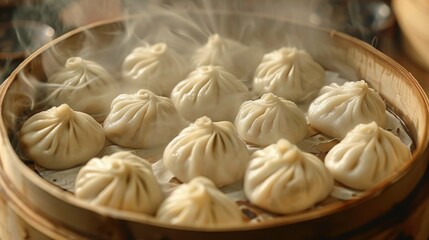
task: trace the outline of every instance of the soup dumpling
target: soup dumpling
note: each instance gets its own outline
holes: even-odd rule
[[[111,102],[117,95],[118,83],[108,71],[96,62],[77,57],[71,57],[67,59],[64,67],[54,74],[51,75],[47,80],[49,84],[48,93],[48,98],[51,104],[58,106],[64,103],[69,105],[73,110],[87,113],[94,117],[97,121],[102,122],[109,112]]]
[[[148,90],[142,89],[134,94],[121,94],[113,100],[111,110],[103,124],[106,137],[113,142],[123,147],[136,148],[150,148],[165,145],[175,137],[187,124],[177,111],[170,99],[156,95]]]
[[[158,43],[153,45],[145,44],[134,49],[125,59],[122,66],[122,76],[126,83],[128,83],[130,88],[139,89],[143,88],[153,92],[158,95],[169,96],[173,88],[177,83],[185,78],[189,68],[187,66],[185,59],[172,49],[165,43]]]
[[[261,62],[256,69],[254,78],[253,87],[254,91],[260,95],[271,92],[280,97],[299,103],[311,100],[315,97],[320,89],[325,83],[325,71],[322,66],[313,60],[312,56],[305,51],[300,49],[284,47],[266,54],[264,56]]]
[[[250,95],[248,88],[239,80],[233,75],[220,66],[215,66],[210,65],[206,66],[202,66],[191,72],[189,76],[178,84],[172,91],[171,98],[181,115],[186,119],[190,121],[194,121],[199,118],[204,116],[208,116],[214,121],[234,121],[236,115],[241,104],[245,101],[249,99]]]
[[[276,143],[280,138],[284,138],[293,143],[296,143],[303,140],[307,133],[307,121],[304,113],[296,104],[291,101],[278,97],[271,93],[264,94],[259,100],[247,101],[242,104],[235,120],[235,124],[238,133],[242,139],[249,143],[260,146],[267,146],[273,143]]]
[[[363,123],[368,123],[375,121],[380,127],[384,127],[387,121],[386,110],[386,106],[382,98],[374,89],[370,88],[364,80],[354,82],[347,82],[342,85],[338,85],[334,83],[321,89],[320,94],[309,106],[308,115],[308,120],[311,126],[323,133],[332,137],[342,138],[357,125]]]
[[[207,65],[215,65],[224,67],[229,72],[242,81],[247,81],[252,76],[257,65],[260,61],[262,57],[261,52],[256,49],[252,48],[232,39],[224,38],[217,34],[209,36],[207,43],[203,46],[197,49],[193,57],[193,61],[197,67]]]
[[[411,159],[411,155],[410,151],[406,145],[402,143],[400,139],[392,133],[379,127],[375,122],[365,124],[359,124],[353,130],[349,132],[343,140],[329,151],[325,158],[325,164],[332,173],[335,179],[340,182],[349,187],[360,190],[366,190],[377,185],[398,170],[407,160]]]
[[[204,177],[196,177],[188,183],[181,184],[172,192],[170,196],[166,198],[159,208],[156,217],[161,221],[176,225],[199,227],[208,227],[229,226],[232,224],[237,224],[243,222],[241,212],[235,202],[229,198],[217,188],[212,181]]]
[[[129,152],[118,152],[111,155],[91,159],[85,166],[81,168],[76,178],[75,185],[75,194],[78,198],[86,200],[93,205],[105,206],[118,209],[148,214],[155,214],[163,199],[163,194],[159,185],[152,171],[150,163],[143,159]]]
[[[242,179],[250,156],[246,145],[238,136],[232,123],[227,121],[217,122],[213,122],[207,117],[203,117],[198,119],[192,124],[181,131],[179,135],[168,144],[164,152],[163,158],[163,162],[166,168],[173,173],[174,176],[183,182],[188,182],[198,176],[203,176],[208,178],[215,183],[216,186],[222,186],[234,183]]]
[[[295,145],[284,139],[280,139],[278,142],[253,153],[244,178],[244,190],[245,194],[251,203],[259,207],[275,213],[284,214],[292,213],[308,209],[328,197],[332,190],[334,181],[331,174],[320,159],[312,154],[303,152]]]
[[[25,121],[20,131],[20,145],[25,155],[42,167],[50,169],[65,169],[73,167],[85,162],[93,157],[104,147],[105,139],[105,135],[102,126],[92,117],[86,113],[75,111],[66,104],[57,107],[53,107],[47,110],[35,114]]]

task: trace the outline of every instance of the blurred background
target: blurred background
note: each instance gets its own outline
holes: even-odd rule
[[[281,1],[275,0],[160,0],[17,0],[0,0],[0,77],[3,81],[16,66],[32,52],[51,40],[76,27],[105,19],[109,19],[139,12],[150,4],[163,6],[188,7],[196,7],[212,9],[222,9],[238,11],[251,11],[319,26],[345,32],[367,42],[375,47],[379,47],[382,43],[381,35],[394,26],[395,21],[389,0],[285,0]]]

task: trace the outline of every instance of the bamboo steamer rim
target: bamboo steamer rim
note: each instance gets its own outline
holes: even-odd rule
[[[421,129],[416,129],[423,132],[421,139],[414,139],[417,143],[411,158],[401,169],[375,187],[360,194],[358,198],[344,202],[336,202],[322,208],[316,209],[291,216],[286,215],[256,224],[245,223],[233,226],[216,228],[179,226],[163,223],[150,216],[113,209],[100,206],[95,206],[89,205],[86,201],[78,199],[71,194],[64,194],[64,191],[44,180],[22,162],[15,152],[9,140],[3,118],[0,118],[0,145],[7,148],[8,152],[13,156],[20,171],[32,181],[54,197],[75,206],[95,212],[102,216],[113,218],[117,218],[157,226],[164,228],[205,232],[221,231],[222,232],[254,230],[266,228],[301,222],[318,218],[339,212],[357,205],[363,204],[368,201],[378,196],[384,191],[414,168],[415,162],[421,157],[428,144],[429,138],[429,128]],[[425,119],[428,119],[429,101],[424,91],[410,72],[409,72],[397,62],[377,50],[370,45],[343,33],[318,27],[308,25],[257,13],[248,13],[240,12],[237,14],[286,22],[324,32],[332,38],[338,38],[351,44],[357,48],[369,53],[386,66],[392,66],[394,70],[406,78],[408,82],[419,92],[415,93],[420,97],[426,107],[424,114]],[[0,111],[3,112],[3,101],[9,88],[20,71],[24,69],[31,61],[51,47],[73,36],[94,28],[102,26],[121,22],[142,17],[140,14],[101,21],[77,28],[53,40],[37,50],[22,62],[5,81],[1,86],[0,93]],[[232,14],[228,11],[218,11],[221,13]],[[1,164],[0,167],[4,169]]]
[[[63,239],[73,239],[77,240],[81,239],[85,239],[85,237],[81,236],[74,232],[62,226],[59,226],[45,218],[33,209],[22,200],[24,196],[21,194],[17,194],[11,183],[3,171],[0,171],[0,200],[3,199],[7,203],[7,207],[11,209],[15,213],[27,224],[41,233],[50,238],[58,240]]]

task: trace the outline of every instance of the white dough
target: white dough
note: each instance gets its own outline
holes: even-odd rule
[[[364,80],[354,82],[347,82],[340,86],[334,83],[321,89],[320,94],[311,104],[308,111],[308,120],[312,127],[329,136],[333,137],[342,138],[357,125],[363,123],[368,123],[375,121],[380,127],[384,127],[386,123],[386,106],[382,98],[374,89],[370,88]]]
[[[325,164],[329,170],[333,173],[335,179],[340,182],[349,187],[361,190],[366,190],[375,186],[390,176],[404,164],[407,160],[411,158],[411,154],[407,146],[400,141],[400,139],[390,132],[385,130],[378,126],[374,121],[370,123],[357,125],[351,132],[350,131],[342,141],[331,149],[325,158]]]
[[[236,115],[241,104],[245,101],[249,99],[250,95],[248,88],[233,75],[226,71],[222,66],[202,66],[191,72],[187,79],[180,82],[172,91],[171,98],[178,110],[180,114],[190,121],[194,121],[198,118],[204,116],[208,116],[214,121],[234,121]]]
[[[213,122],[207,117],[202,117],[186,128],[175,138],[168,144],[164,152],[163,158],[163,162],[167,169],[172,172],[174,176],[183,182],[188,182],[198,176],[204,176],[210,179],[218,186],[229,185],[242,179],[250,156],[245,144],[238,136],[232,123],[226,121],[218,122]]]
[[[105,206],[118,209],[148,214],[155,214],[163,199],[163,195],[160,187],[152,171],[150,163],[143,159],[129,152],[118,152],[111,155],[105,156],[101,158],[92,158],[86,165],[80,169],[75,182],[75,194],[78,198],[88,200],[90,204]]]
[[[100,65],[92,61],[83,59],[79,57],[71,57],[67,59],[64,67],[47,79],[48,83],[50,83],[48,90],[48,98],[52,105],[59,105],[65,103],[75,110],[87,113],[94,117],[97,121],[102,122],[107,115],[110,109],[110,103],[117,94],[118,84],[111,74]]]
[[[224,67],[227,71],[231,73],[239,79],[243,81],[247,81],[253,75],[254,71],[262,57],[262,53],[256,49],[252,48],[232,39],[223,38],[217,34],[209,36],[207,43],[196,51],[193,57],[193,61],[197,67],[207,65],[215,65]]]
[[[112,103],[112,108],[103,125],[107,138],[113,142],[121,146],[131,148],[150,148],[165,145],[175,137],[187,124],[183,118],[179,114],[170,99],[155,94],[148,90],[141,89],[136,94],[122,94],[115,98]]]
[[[308,209],[326,198],[332,190],[333,186],[333,178],[330,172],[326,168],[321,160],[311,154],[303,152],[297,148],[297,146],[284,139],[280,139],[277,143],[257,151],[253,154],[247,170],[244,181],[244,192],[252,204],[272,212],[282,214],[292,213]]]
[[[213,182],[206,178],[202,177],[196,177],[188,183],[183,184],[173,191],[172,193],[160,206],[156,216],[160,221],[176,225],[199,227],[210,227],[229,226],[243,222],[240,210],[234,201],[230,199],[223,193],[217,189]]]
[[[320,89],[325,83],[325,71],[305,50],[301,50],[294,48],[288,48],[284,47],[269,53],[265,54],[262,61],[256,69],[253,86],[254,91],[260,95],[271,92],[276,95],[295,102],[303,102],[314,99]]]
[[[235,126],[240,137],[247,142],[255,145],[266,146],[277,142],[280,138],[284,138],[295,144],[306,137],[307,129],[307,121],[304,113],[296,104],[291,101],[278,97],[271,93],[264,94],[260,99],[252,101],[247,101],[242,104],[235,120]]]
[[[125,58],[122,68],[122,78],[135,89],[143,88],[151,91],[158,95],[169,96],[174,86],[186,77],[189,68],[184,58],[164,43],[159,43],[152,45],[146,44],[136,48]]]
[[[93,157],[103,148],[105,141],[105,136],[101,125],[88,114],[72,110],[66,103],[58,107],[53,107],[47,110],[35,114],[25,121],[20,131],[20,141],[21,147],[26,156],[41,166],[50,169],[65,169],[73,167],[85,162]]]

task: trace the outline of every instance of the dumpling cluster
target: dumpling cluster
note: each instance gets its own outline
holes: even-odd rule
[[[186,128],[175,138],[168,144],[164,152],[163,158],[163,162],[166,168],[172,172],[176,178],[183,182],[188,182],[198,176],[205,176],[214,182],[216,186],[222,186],[231,184],[242,179],[250,156],[245,144],[238,136],[232,123],[226,121],[218,122],[213,122],[207,117],[202,117]]]
[[[120,85],[100,64],[77,57],[69,58],[63,69],[48,78],[48,98],[53,105],[66,104],[35,114],[27,120],[20,131],[20,146],[26,156],[45,168],[54,169],[65,169],[87,162],[78,173],[75,184],[75,196],[92,204],[152,215],[164,223],[182,226],[210,227],[227,226],[243,222],[242,214],[236,203],[217,188],[222,186],[240,187],[240,197],[261,209],[276,214],[288,214],[306,210],[325,200],[333,190],[334,182],[359,190],[372,188],[397,171],[411,156],[410,150],[393,134],[383,129],[386,124],[386,106],[381,96],[364,81],[326,85],[326,71],[306,51],[290,47],[283,47],[262,56],[261,52],[239,42],[213,34],[205,45],[193,52],[191,64],[165,43],[145,44],[134,49],[123,61],[121,72],[125,87]],[[319,132],[342,141],[330,150],[323,161],[314,155],[300,150],[295,144],[306,143],[308,123]],[[159,183],[165,184],[164,175],[170,180],[174,174],[174,189],[165,200]],[[156,178],[147,159],[157,161],[162,157],[155,167]],[[141,158],[130,151],[142,154],[156,152],[155,156]],[[300,109],[309,106],[307,114]],[[177,180],[182,183],[176,187]]]
[[[171,98],[179,112],[183,116],[189,121],[193,121],[202,116],[208,116],[214,121],[233,121],[241,104],[245,101],[249,99],[250,95],[248,88],[239,80],[233,75],[220,66],[202,66],[191,72],[187,78],[176,85],[171,94]]]
[[[135,148],[148,148],[160,146],[166,144],[170,141],[187,125],[177,111],[170,99],[155,94],[148,90],[141,89],[136,94],[122,94],[115,98],[112,103],[112,108],[103,125],[105,133],[108,139],[117,144],[124,147]]]
[[[122,73],[123,79],[133,87],[138,89],[142,88],[150,90],[158,95],[169,96],[171,91],[176,84],[185,78],[188,72],[188,68],[185,59],[164,43],[158,43],[153,45],[146,44],[140,47],[135,48],[124,60],[122,68]]]
[[[304,102],[316,96],[321,87],[325,85],[325,70],[317,62],[313,60],[312,56],[305,51],[294,48],[288,48],[284,47],[269,53],[265,54],[261,62],[255,72],[253,87],[256,93],[260,95],[271,92],[276,95],[295,102]]]
[[[247,101],[242,104],[235,120],[235,124],[239,136],[247,142],[256,145],[263,146],[267,146],[282,138],[286,139],[293,143],[296,143],[302,140],[306,136],[307,130],[307,121],[304,113],[294,102],[286,100],[271,93],[264,94],[260,99],[252,101]]]
[[[407,160],[411,158],[411,154],[407,146],[402,143],[400,139],[390,132],[385,130],[378,126],[374,121],[370,123],[357,125],[353,130],[348,133],[344,139],[330,150],[325,158],[325,164],[329,170],[333,173],[335,179],[340,182],[349,187],[361,190],[366,190],[375,186],[390,176],[404,164]]]
[[[48,78],[48,83],[50,83],[48,91],[48,98],[52,104],[57,106],[64,103],[69,105],[74,110],[87,113],[94,117],[97,121],[102,122],[110,110],[110,103],[117,94],[118,84],[111,74],[100,65],[98,63],[78,57],[69,57],[66,62],[64,68],[59,71]]]
[[[25,155],[41,166],[50,169],[64,169],[76,166],[87,161],[93,157],[104,147],[105,137],[102,126],[88,114],[72,110],[66,103],[58,107],[53,107],[47,110],[35,114],[25,121],[20,131],[20,144]]]
[[[276,213],[285,214],[301,211],[309,208],[326,198],[332,190],[334,181],[332,176],[319,158],[311,154],[303,152],[288,141],[284,139],[280,139],[277,143],[255,152],[252,156],[244,178],[244,192],[251,203],[262,208]]]
[[[160,187],[152,171],[150,163],[143,159],[129,152],[119,152],[114,154],[100,158],[93,158],[80,170],[76,178],[75,185],[75,194],[78,198],[87,200],[90,204],[95,205],[105,206],[118,209],[143,213],[148,214],[155,214],[163,199],[163,195]]]
[[[386,106],[382,98],[376,91],[369,87],[365,81],[361,80],[356,82],[347,82],[340,86],[334,83],[321,89],[320,94],[311,104],[308,111],[308,120],[312,127],[329,136],[333,137],[342,138],[357,125],[363,123],[368,123],[375,121],[380,127],[384,127],[386,123]]]
[[[196,177],[188,183],[183,184],[177,187],[172,193],[160,206],[156,216],[161,221],[176,225],[200,227],[208,227],[229,226],[232,224],[242,223],[243,219],[240,210],[233,200],[229,198],[223,193],[217,189],[213,182],[206,178],[202,177]]]
[[[208,65],[222,66],[230,73],[237,77],[239,80],[245,81],[252,76],[254,71],[262,56],[261,52],[256,49],[247,46],[241,43],[231,39],[223,38],[217,34],[209,36],[207,43],[196,51],[193,57],[193,61],[197,67]]]

